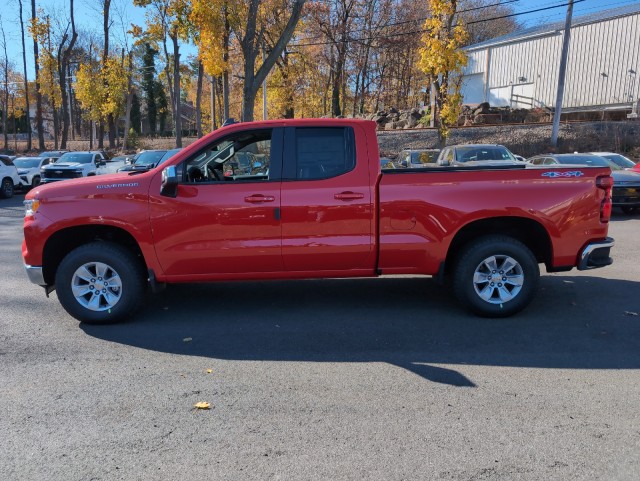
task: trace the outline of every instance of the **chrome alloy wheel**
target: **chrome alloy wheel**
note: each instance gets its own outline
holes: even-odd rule
[[[71,285],[73,295],[79,304],[88,309],[94,311],[105,311],[113,308],[118,302],[122,295],[122,282],[120,276],[112,267],[107,264],[99,262],[89,262],[79,267],[73,274]]]
[[[524,280],[524,274],[522,266],[514,259],[506,255],[494,255],[486,258],[476,267],[473,278],[474,289],[480,298],[489,303],[494,304],[501,304],[509,301],[516,297],[522,288]]]

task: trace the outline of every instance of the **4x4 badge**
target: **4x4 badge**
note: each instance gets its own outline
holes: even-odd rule
[[[570,171],[566,172],[546,172],[541,175],[543,176],[552,178],[565,177],[580,177],[584,175],[585,174],[581,171]]]

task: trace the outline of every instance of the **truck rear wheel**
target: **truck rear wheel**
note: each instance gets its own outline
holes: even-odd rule
[[[70,252],[62,261],[58,268],[55,279],[58,298],[65,310],[76,319],[89,324],[102,324],[118,322],[132,315],[140,305],[144,292],[145,273],[143,265],[133,253],[120,245],[108,242],[94,242],[79,247]]]
[[[537,289],[540,274],[537,260],[531,251],[522,243],[510,237],[502,236],[486,236],[468,244],[454,268],[453,281],[454,292],[461,303],[477,315],[484,317],[506,317],[516,313],[525,308],[532,300]]]

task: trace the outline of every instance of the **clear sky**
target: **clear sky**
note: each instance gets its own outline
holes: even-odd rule
[[[18,0],[5,0],[7,9],[0,9],[0,20],[5,31],[7,43],[7,52],[9,59],[17,70],[22,71],[22,51],[19,20]],[[133,23],[143,26],[145,21],[145,9],[133,6],[132,0],[112,0],[111,16],[114,23],[112,29],[112,45],[122,44],[124,37],[124,32]],[[101,44],[102,30],[101,0],[75,0],[75,10],[76,28],[86,33],[93,33],[97,44]],[[591,14],[600,11],[632,4],[639,4],[639,0],[584,0],[574,5],[574,17]],[[527,26],[533,26],[543,23],[562,21],[566,14],[566,5],[562,7],[520,15],[516,17]],[[564,4],[568,0],[521,0],[509,3],[517,13]],[[69,8],[69,0],[36,0],[37,7],[42,8],[53,16],[64,18]],[[25,30],[26,40],[28,77],[33,80],[33,43]],[[23,0],[23,18],[28,19],[31,14],[31,0]],[[186,45],[182,50],[184,56],[195,55],[195,48]],[[495,0],[496,4],[507,0]]]

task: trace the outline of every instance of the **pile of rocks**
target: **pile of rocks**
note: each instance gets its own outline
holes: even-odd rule
[[[464,105],[460,116],[458,120],[458,126],[485,125],[490,124],[513,123],[532,123],[549,122],[552,118],[552,112],[548,109],[538,108],[532,109],[528,109],[504,107],[490,107],[489,102],[484,102],[474,107],[468,105]]]
[[[378,130],[386,130],[405,129],[420,128],[424,127],[419,121],[424,117],[426,113],[425,109],[419,109],[415,108],[406,110],[399,110],[393,107],[386,111],[379,111],[367,118],[376,122],[378,126]]]
[[[537,108],[533,109],[527,109],[504,107],[491,107],[488,102],[484,102],[476,106],[464,105],[458,121],[458,126],[487,125],[509,123],[533,123],[548,122],[552,120],[552,112],[548,109]],[[387,110],[382,110],[364,118],[376,121],[378,130],[388,130],[411,129],[428,127],[428,108],[416,108],[401,110],[392,107]]]

